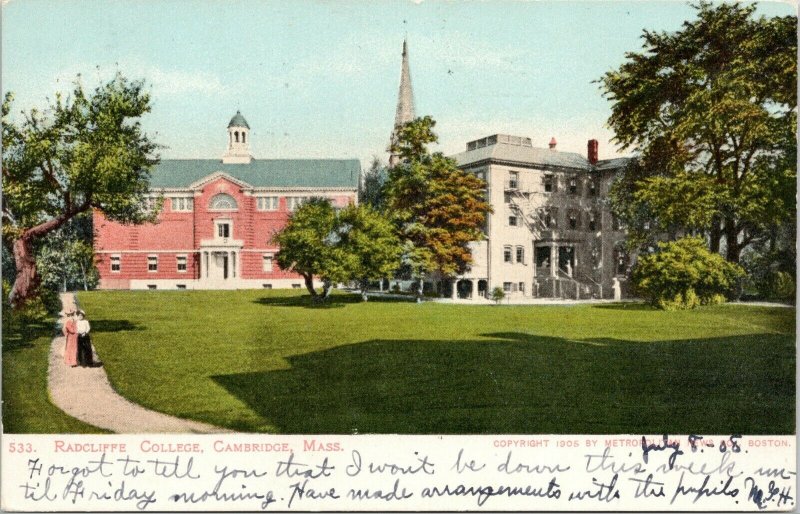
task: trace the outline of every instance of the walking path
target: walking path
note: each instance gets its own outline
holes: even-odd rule
[[[150,410],[129,401],[114,391],[103,367],[68,367],[64,361],[65,337],[59,336],[53,339],[49,358],[48,381],[49,394],[53,403],[69,415],[94,426],[118,433],[220,433],[231,431],[207,424],[183,419]],[[69,312],[77,309],[73,292],[61,294],[62,312]],[[95,353],[95,362],[99,361]]]

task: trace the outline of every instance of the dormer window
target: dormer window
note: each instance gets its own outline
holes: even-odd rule
[[[211,199],[209,207],[210,210],[236,210],[238,207],[236,200],[231,196],[225,193],[221,193],[216,195]]]
[[[242,140],[242,143],[246,143],[246,133],[244,132],[242,132],[241,136]]]
[[[238,143],[239,141],[239,132],[237,131],[234,132],[235,142]]]

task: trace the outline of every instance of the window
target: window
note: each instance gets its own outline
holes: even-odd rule
[[[519,172],[514,171],[510,171],[509,174],[508,188],[511,189],[516,189],[518,188],[519,180]]]
[[[295,289],[299,289],[301,288],[301,284],[292,284],[292,288]]]
[[[519,263],[524,263],[524,247],[520,246],[516,246],[516,262]]]
[[[262,288],[267,289],[272,289],[272,284],[262,284]]]
[[[158,270],[158,257],[156,256],[148,256],[148,272],[157,272]]]
[[[236,200],[231,196],[224,193],[220,193],[211,198],[210,205],[210,210],[236,210],[238,207]]]
[[[512,259],[512,251],[510,246],[506,246],[505,248],[504,246],[504,262],[510,263],[513,262]]]
[[[525,283],[523,282],[519,282],[518,284],[518,288],[519,292],[523,293],[524,295],[525,291]]]
[[[598,186],[596,179],[591,179],[589,182],[589,195],[592,196],[597,196]]]
[[[569,227],[570,229],[575,230],[579,228],[579,213],[574,211],[570,211],[568,215],[568,219]]]
[[[543,220],[545,228],[552,229],[557,228],[558,223],[557,222],[557,208],[552,207],[550,208],[546,208],[543,213]]]
[[[185,284],[176,284],[176,288],[178,289],[185,290],[187,288]]]
[[[597,229],[597,216],[594,212],[589,214],[589,218],[588,227],[589,231],[596,231]]]
[[[287,208],[289,211],[293,211],[300,207],[304,203],[308,200],[306,199],[308,198],[300,196],[301,197],[287,197],[286,200],[287,204]]]
[[[180,255],[176,257],[177,269],[178,272],[186,272],[187,270],[187,256],[183,255]]]
[[[479,172],[475,172],[475,176],[480,179],[485,181],[486,177],[486,176],[484,171],[477,171]]]
[[[549,267],[551,251],[551,247],[535,247],[535,255],[536,263],[537,267]]]
[[[555,190],[555,179],[553,175],[551,174],[545,174],[543,178],[544,182],[544,188],[545,192],[554,192]]]
[[[511,195],[508,193],[504,193],[504,203],[510,203],[511,201]]]
[[[518,226],[518,220],[517,216],[513,215],[515,216],[509,216],[508,221],[509,226]]]
[[[235,142],[238,143],[239,141],[239,132],[237,131],[234,132],[235,138]]]
[[[217,224],[217,234],[218,238],[222,238],[225,239],[230,237],[230,223],[223,222]]]
[[[577,194],[578,190],[577,179],[574,177],[572,177],[569,182],[569,190],[570,194],[574,195]]]
[[[274,211],[278,209],[278,197],[274,196],[268,196],[264,197],[257,197],[257,209],[260,211]]]
[[[241,136],[242,138],[242,143],[246,143],[246,132],[242,132]]]
[[[173,212],[191,212],[193,209],[193,198],[177,197],[170,197],[171,208]]]
[[[114,255],[110,257],[110,268],[111,272],[120,272],[121,270],[121,257],[118,255]]]
[[[271,254],[267,254],[263,255],[263,271],[265,272],[269,272],[273,271],[273,255]]]
[[[153,284],[148,284],[147,287],[150,290],[155,290],[157,289],[157,285]]]
[[[510,282],[504,282],[503,284],[503,288],[504,292],[511,292],[512,288],[512,283]]]

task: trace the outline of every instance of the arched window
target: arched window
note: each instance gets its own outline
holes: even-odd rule
[[[220,193],[211,198],[210,205],[210,210],[236,210],[238,207],[236,200],[231,196],[224,193]]]
[[[242,132],[242,143],[246,143],[246,133],[244,132]]]
[[[236,131],[234,133],[235,138],[235,142],[238,143],[239,141],[239,133],[240,132]]]

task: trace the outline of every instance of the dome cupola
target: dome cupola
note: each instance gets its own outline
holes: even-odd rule
[[[223,163],[237,164],[249,164],[252,159],[250,152],[249,132],[250,127],[243,115],[237,110],[236,114],[232,117],[228,125],[228,129],[229,139],[226,152],[223,156]]]

